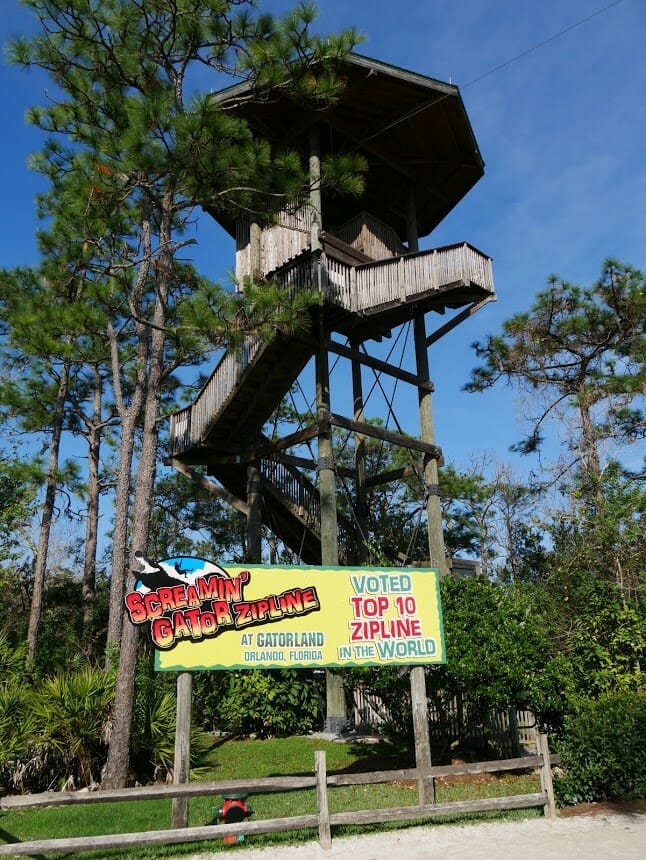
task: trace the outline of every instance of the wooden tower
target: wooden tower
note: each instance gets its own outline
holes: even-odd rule
[[[228,221],[213,213],[236,241],[236,274],[240,283],[245,276],[270,280],[290,290],[314,289],[320,293],[321,305],[313,310],[313,325],[309,335],[260,343],[250,339],[242,353],[225,354],[192,405],[170,416],[170,458],[175,467],[189,475],[193,466],[205,467],[225,497],[248,515],[251,561],[259,561],[261,522],[306,563],[330,565],[360,563],[362,552],[355,525],[337,512],[337,471],[331,443],[332,428],[339,427],[356,434],[357,467],[343,479],[353,481],[355,497],[360,500],[369,480],[361,459],[361,439],[371,435],[415,451],[426,483],[430,560],[446,572],[437,489],[437,464],[441,453],[434,439],[427,346],[495,296],[491,259],[465,242],[420,252],[417,240],[431,232],[483,175],[483,162],[457,87],[354,54],[343,60],[344,89],[337,104],[320,112],[280,90],[264,101],[253,100],[245,82],[214,96],[224,107],[244,117],[252,130],[276,147],[298,151],[310,170],[310,197],[264,224],[246,217]],[[410,384],[420,405],[420,435],[415,439],[375,427],[362,418],[361,368],[369,366]],[[316,416],[309,426],[283,439],[268,439],[262,432],[267,421],[311,359],[316,363]],[[360,152],[368,162],[364,193],[360,199],[329,195],[319,182],[321,160],[327,153]],[[404,371],[370,356],[367,346],[410,320],[414,320],[416,367]],[[328,369],[330,354],[350,362],[355,414],[343,415],[333,412]],[[309,465],[298,456],[297,446],[307,439],[318,439],[318,462]],[[426,315],[456,310],[451,320],[429,335],[426,330]],[[328,695],[328,729],[335,729],[330,713],[339,711]],[[308,465],[317,468],[318,486],[305,475]]]

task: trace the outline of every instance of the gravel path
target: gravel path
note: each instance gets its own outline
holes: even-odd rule
[[[359,860],[498,860],[503,857],[512,860],[603,860],[644,860],[646,856],[646,814],[629,813],[623,814],[567,817],[551,821],[547,819],[530,819],[505,823],[488,823],[463,826],[430,825],[363,836],[333,838],[331,850],[324,852],[316,842],[270,848],[253,848],[250,842],[233,850],[232,856],[241,860]],[[224,853],[192,855],[188,860],[222,860]]]

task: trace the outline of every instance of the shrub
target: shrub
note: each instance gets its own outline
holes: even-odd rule
[[[603,695],[595,700],[582,700],[578,702],[574,712],[565,719],[564,736],[557,746],[564,774],[555,778],[555,788],[560,805],[611,799],[621,800],[638,798],[646,796],[646,693],[642,691],[615,691]]]
[[[113,677],[100,670],[87,667],[79,671],[67,671],[46,679],[34,690],[33,699],[34,714],[38,723],[39,744],[47,754],[50,783],[46,787],[66,782],[77,787],[88,785],[98,781],[106,753],[106,727],[113,694]]]
[[[172,780],[174,762],[177,700],[172,678],[161,678],[159,674],[151,674],[148,660],[143,656],[138,663],[137,682],[132,724],[130,766],[132,779],[141,783],[157,780]],[[193,774],[199,774],[202,768],[205,755],[213,746],[213,737],[192,720],[190,747],[190,767]]]
[[[275,736],[280,737],[306,733],[317,727],[322,721],[321,711],[322,703],[322,674],[318,675],[306,670],[287,669],[268,671],[233,671],[228,674],[228,689],[218,706],[218,716],[219,728],[240,735],[256,734],[261,737]]]

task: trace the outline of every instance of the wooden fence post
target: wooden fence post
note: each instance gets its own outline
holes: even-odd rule
[[[189,782],[190,772],[190,753],[192,698],[192,677],[190,672],[180,672],[177,679],[176,731],[175,742],[174,771],[173,784],[183,784]],[[172,803],[171,828],[184,828],[188,826],[188,797],[174,797]]]
[[[544,807],[544,814],[551,819],[556,819],[556,807],[551,769],[550,754],[547,734],[543,733],[538,733],[537,738],[538,753],[542,759],[542,764],[540,770],[541,786],[547,797],[547,802]]]
[[[325,751],[315,751],[315,766],[317,805],[319,821],[319,841],[322,849],[327,850],[331,849],[331,833],[327,787],[326,756]]]
[[[434,779],[427,774],[432,765],[429,723],[428,702],[425,670],[423,666],[414,666],[410,672],[410,685],[415,751],[416,767],[418,771],[418,793],[420,805],[432,804],[436,802]]]

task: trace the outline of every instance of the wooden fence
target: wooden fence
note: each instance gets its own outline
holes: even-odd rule
[[[153,846],[213,840],[233,835],[247,835],[315,828],[322,848],[330,849],[333,826],[432,819],[437,817],[500,810],[542,806],[546,815],[554,819],[556,813],[550,768],[558,762],[558,757],[549,753],[546,735],[538,735],[538,755],[510,759],[430,768],[424,771],[416,769],[350,774],[327,774],[325,752],[315,752],[314,776],[277,777],[165,786],[153,786],[93,792],[48,792],[36,795],[22,795],[0,798],[0,809],[21,809],[46,806],[108,803],[180,797],[185,798],[233,793],[262,793],[290,791],[300,789],[316,789],[317,812],[313,814],[232,824],[221,824],[153,831],[85,837],[61,838],[23,842],[12,842],[0,845],[0,855],[11,856],[82,851],[98,851],[139,846]],[[329,788],[341,786],[378,784],[405,780],[426,781],[441,777],[532,769],[540,770],[541,791],[536,793],[458,802],[410,805],[402,807],[339,812],[329,812]]]
[[[443,704],[441,712],[429,701],[429,727],[432,741],[439,743],[448,738],[448,742],[459,741],[479,749],[489,748],[502,758],[511,758],[536,751],[538,730],[535,716],[531,710],[511,708],[490,711],[483,720],[476,723],[468,719],[469,703],[457,698]],[[351,725],[356,731],[383,733],[390,720],[388,709],[380,697],[359,684],[349,692]]]

